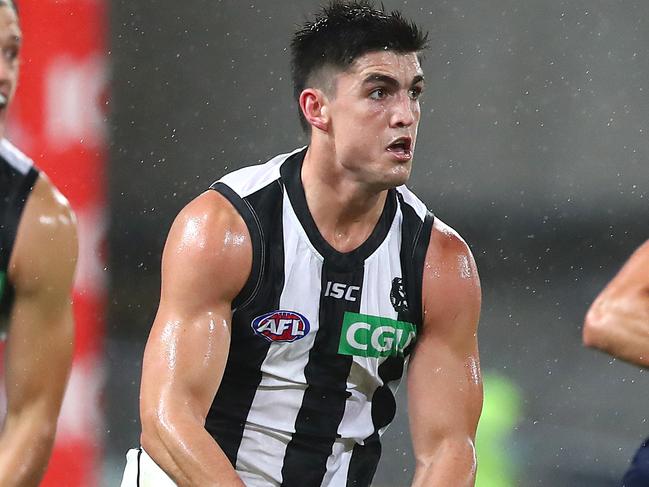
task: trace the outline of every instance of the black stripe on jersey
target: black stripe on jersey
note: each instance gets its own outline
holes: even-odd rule
[[[245,351],[245,354],[229,354],[222,381],[206,419],[205,428],[215,439],[230,461],[235,467],[247,417],[257,389],[262,379],[261,367],[270,347],[270,343],[256,335],[252,329],[251,324],[255,317],[270,311],[279,309],[280,296],[284,285],[284,255],[282,214],[283,188],[277,183],[267,186],[242,200],[234,193],[228,193],[238,211],[247,211],[249,221],[259,222],[253,247],[260,250],[253,257],[253,261],[259,256],[259,284],[253,294],[254,301],[243,305],[233,312],[230,350]],[[229,187],[217,183],[215,187],[219,191]]]
[[[136,483],[136,487],[140,487],[140,472],[141,472],[140,468],[140,464],[142,452],[142,447],[138,448],[137,459],[137,468]]]
[[[14,287],[5,274],[5,283],[2,295],[0,295],[0,329],[7,325],[15,296],[15,291]]]
[[[381,454],[381,445],[377,433],[376,437],[372,436],[372,441],[366,440],[363,445],[357,443],[354,447],[348,471],[348,475],[346,487],[360,487],[369,486],[375,474]]]
[[[216,191],[222,195],[234,206],[245,222],[250,234],[253,250],[252,269],[249,278],[241,291],[232,303],[233,310],[246,305],[253,299],[260,283],[261,279],[261,269],[263,268],[265,255],[264,248],[264,241],[260,223],[258,218],[255,212],[250,205],[228,186],[220,182],[215,182],[209,188]]]
[[[0,157],[0,204],[0,271],[7,271],[9,264],[23,211],[29,196],[39,176],[39,172],[32,166],[26,174],[20,172],[4,159]],[[7,319],[13,303],[14,289],[6,274],[6,279],[4,289],[0,294],[0,319]]]
[[[27,200],[37,180],[39,173],[33,166],[26,175],[19,172],[12,166],[0,158],[0,188],[2,196],[0,200],[0,270],[6,270],[8,266],[11,253],[15,240],[21,216]]]
[[[285,185],[292,206],[311,243],[322,256],[328,261],[330,266],[342,270],[362,265],[365,260],[376,251],[387,236],[395,216],[397,207],[396,192],[393,188],[388,191],[385,204],[379,220],[367,240],[354,250],[347,253],[340,253],[333,248],[320,233],[308,207],[304,190],[301,179],[301,170],[306,150],[290,156],[281,167],[280,173]]]
[[[419,329],[422,323],[423,315],[423,303],[422,299],[423,283],[423,272],[425,257],[429,244],[434,220],[434,216],[428,210],[423,221],[421,219],[410,205],[406,204],[401,194],[398,194],[399,202],[403,217],[402,226],[402,241],[400,253],[400,258],[405,289],[408,302],[408,310],[399,312],[399,320],[411,322]],[[413,340],[409,348],[415,345]]]
[[[323,295],[329,281],[363,288],[364,268],[360,267],[343,272],[335,269],[325,259],[322,271],[319,320],[319,328],[304,371],[307,385],[302,404],[295,423],[295,433],[287,447],[282,470],[282,487],[319,486],[326,472],[326,462],[332,451],[333,444],[338,435],[337,431],[345,410],[346,402],[350,394],[347,390],[347,380],[353,360],[352,356],[338,354],[343,320],[345,312],[358,312],[360,308],[361,295],[354,302]]]

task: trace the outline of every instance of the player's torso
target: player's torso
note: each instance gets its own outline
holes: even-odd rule
[[[242,198],[246,208],[239,210],[252,228],[254,273],[233,315],[232,336],[228,365],[206,426],[211,432],[250,485],[345,485],[349,476],[369,482],[380,454],[379,435],[395,415],[394,393],[403,372],[405,362],[415,342],[420,319],[420,285],[411,259],[416,249],[412,237],[424,226],[425,208],[419,206],[419,215],[407,205],[396,189],[389,192],[384,211],[372,235],[357,249],[344,255],[334,250],[320,235],[308,211],[300,179],[302,153],[296,153],[280,167],[269,171],[279,178],[264,174],[271,182]],[[230,186],[216,188],[235,202]],[[261,464],[268,479],[254,479]],[[223,180],[236,187],[237,180]]]

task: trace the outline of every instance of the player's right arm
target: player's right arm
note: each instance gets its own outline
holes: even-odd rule
[[[583,340],[585,345],[601,350],[628,362],[644,367],[649,367],[649,241],[647,241],[632,255],[620,271],[597,297],[587,312],[583,332]]]
[[[72,361],[74,328],[71,296],[77,257],[77,241],[76,220],[68,203],[43,173],[36,182],[23,210],[9,267],[8,275],[15,291],[11,312],[5,355],[5,384],[7,400],[7,411],[0,433],[0,487],[37,487],[44,473],[54,444],[57,422]]]
[[[142,427],[141,445],[161,468],[180,486],[244,486],[224,453],[204,427],[206,417],[220,383],[229,351],[231,328],[231,303],[243,287],[250,273],[252,264],[252,247],[248,231],[241,217],[225,198],[214,191],[207,191],[184,208],[173,223],[164,250],[162,262],[162,283],[160,305],[146,347],[144,356],[140,403]]]

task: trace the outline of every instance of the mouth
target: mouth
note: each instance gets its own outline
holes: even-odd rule
[[[396,139],[391,143],[387,146],[386,150],[391,153],[399,160],[406,161],[412,159],[412,137],[400,137]]]

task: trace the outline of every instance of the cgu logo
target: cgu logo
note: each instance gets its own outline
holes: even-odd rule
[[[344,298],[346,300],[351,302],[355,302],[358,296],[354,294],[361,290],[359,286],[355,286],[329,281],[328,280],[325,292],[325,296],[332,297],[338,299]]]
[[[412,343],[416,336],[416,330],[414,324],[377,316],[346,312],[343,319],[343,323],[338,352],[345,355],[369,357],[403,356],[408,346]]]
[[[305,316],[293,311],[282,310],[278,310],[256,317],[251,324],[254,333],[264,338],[270,342],[293,342],[302,338],[308,334],[311,326]]]

